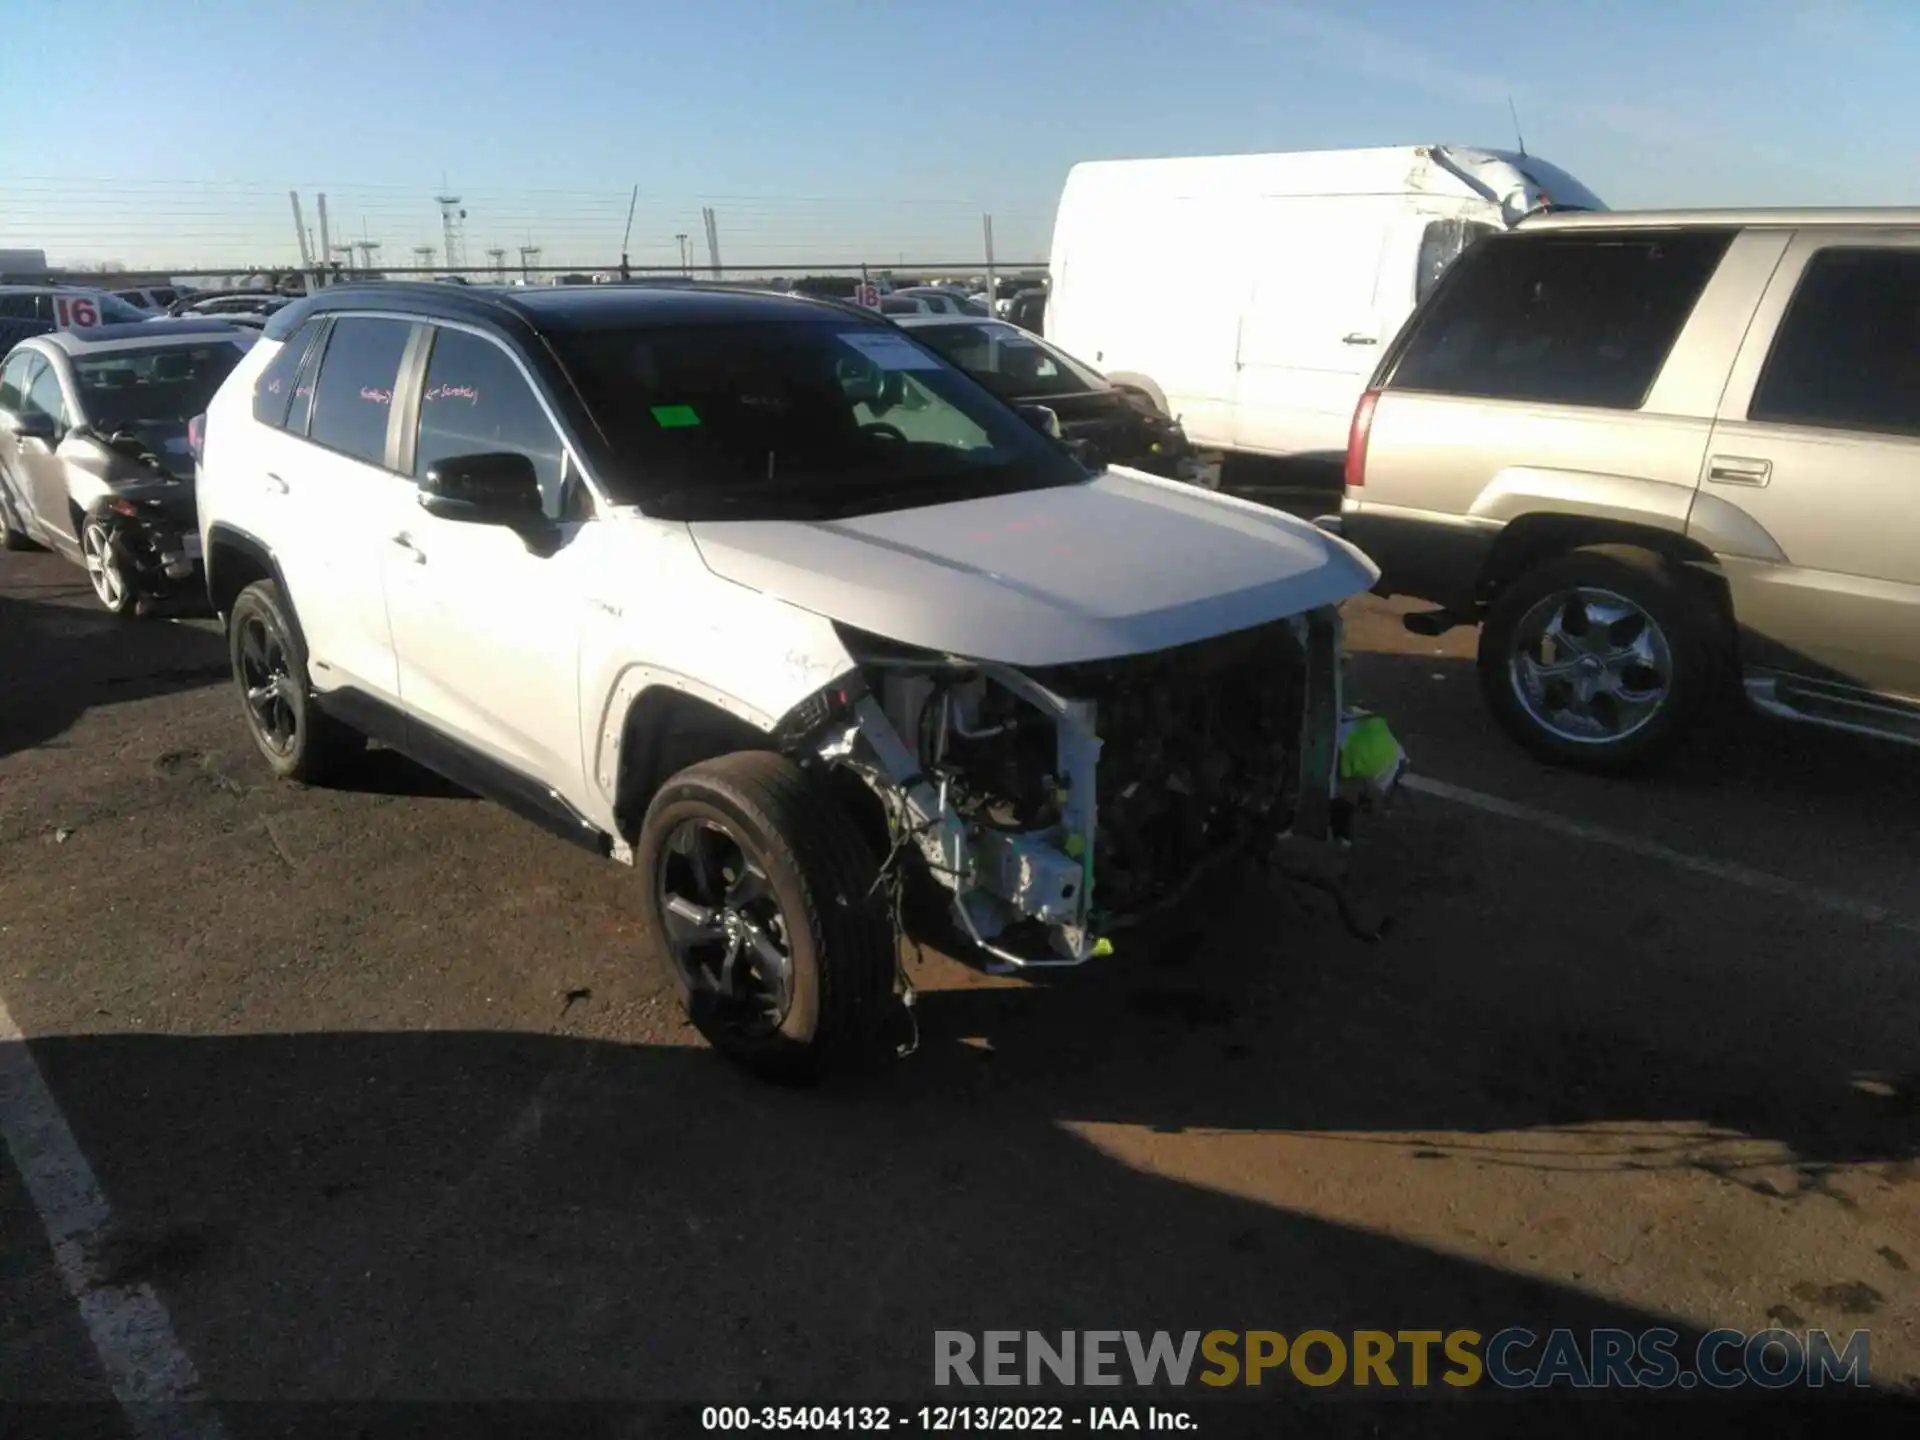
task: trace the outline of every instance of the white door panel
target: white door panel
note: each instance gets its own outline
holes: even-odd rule
[[[394,645],[400,658],[399,693],[409,715],[528,776],[540,779],[580,807],[585,790],[580,741],[578,636],[605,561],[605,523],[590,521],[558,526],[553,543],[530,543],[504,526],[449,520],[430,515],[416,504],[392,526],[383,556]]]
[[[1400,211],[1397,196],[1265,199],[1254,207],[1249,241],[1255,280],[1239,336],[1235,443],[1239,448],[1274,453],[1343,450],[1354,406],[1390,335],[1376,298],[1382,258],[1391,224]]]

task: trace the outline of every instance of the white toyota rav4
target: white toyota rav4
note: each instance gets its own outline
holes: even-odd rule
[[[649,937],[715,1047],[765,1074],[800,1077],[884,1052],[908,990],[899,963],[901,917],[926,913],[996,967],[1076,964],[1107,951],[1112,931],[1177,900],[1194,874],[1229,852],[1339,857],[1366,798],[1342,781],[1338,604],[1374,583],[1374,567],[1346,543],[1263,508],[1131,471],[1087,472],[1048,432],[886,321],[830,302],[696,286],[493,291],[425,285],[328,289],[281,312],[211,404],[200,435],[199,510],[211,598],[227,625],[234,678],[258,749],[283,777],[321,781],[371,736],[642,872],[638,898]],[[1386,790],[1398,761],[1359,768]]]

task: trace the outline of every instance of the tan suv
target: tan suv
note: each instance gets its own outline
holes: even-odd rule
[[[1495,715],[1520,742],[1552,761],[1604,771],[1649,759],[1727,682],[1772,714],[1920,743],[1920,210],[1548,215],[1476,244],[1451,270],[1389,348],[1354,416],[1341,516],[1320,522],[1364,548],[1382,568],[1381,591],[1426,598],[1442,608],[1407,620],[1419,634],[1479,621],[1480,680]]]

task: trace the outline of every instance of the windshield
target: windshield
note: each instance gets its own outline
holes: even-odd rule
[[[869,513],[1085,481],[1086,473],[1071,457],[965,376],[892,327],[865,324],[850,316],[841,320],[717,325],[556,335],[552,342],[612,445],[618,461],[607,481],[615,499],[689,517]]]
[[[1011,324],[990,321],[977,324],[926,325],[913,328],[915,337],[943,355],[1003,398],[1026,398],[1104,390],[1110,387],[1102,376]]]
[[[224,339],[190,346],[177,345],[116,352],[74,360],[73,369],[83,411],[95,430],[105,436],[124,429],[156,433],[161,437],[183,429],[191,417],[204,411],[217,388],[245,353],[242,347]]]

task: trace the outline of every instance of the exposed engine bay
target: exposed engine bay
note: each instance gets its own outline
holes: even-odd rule
[[[910,650],[867,635],[852,636],[864,683],[842,723],[829,728],[821,755],[858,773],[887,806],[897,854],[911,852],[952,896],[954,915],[969,938],[1008,968],[1078,963],[1101,951],[1106,936],[1177,901],[1212,863],[1303,827],[1313,840],[1327,838],[1339,720],[1338,617],[1329,609],[1149,654],[1026,671]]]

